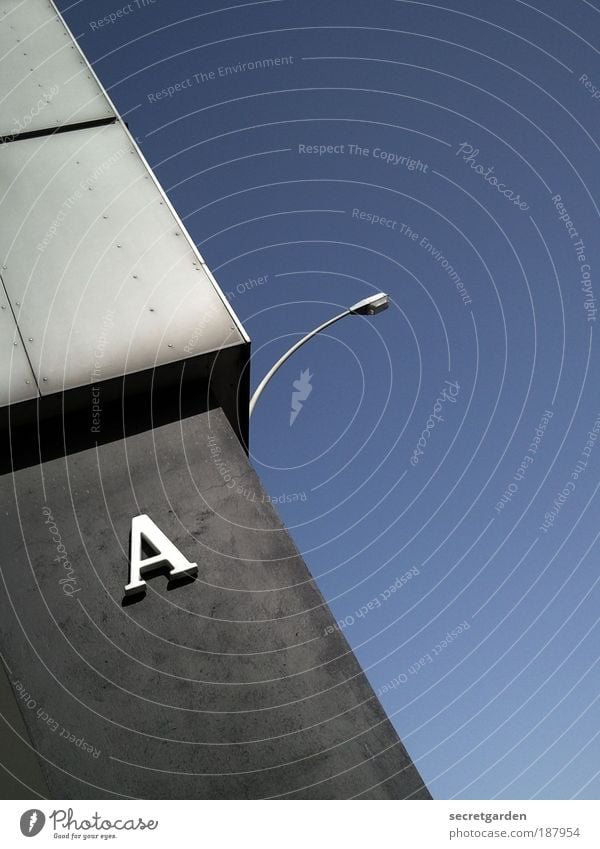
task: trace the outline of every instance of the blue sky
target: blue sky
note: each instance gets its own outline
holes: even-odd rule
[[[380,289],[390,293],[391,308],[373,319],[345,318],[289,361],[266,391],[252,419],[252,461],[333,611],[432,793],[437,798],[597,798],[600,792],[598,722],[598,514],[600,405],[595,297],[600,297],[598,229],[600,92],[600,11],[589,2],[445,2],[272,0],[250,3],[180,0],[124,3],[83,1],[60,8],[253,340],[253,385],[288,346],[338,310]],[[312,389],[290,426],[293,384],[307,368]]]

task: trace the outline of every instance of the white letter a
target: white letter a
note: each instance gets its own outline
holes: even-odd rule
[[[198,565],[189,561],[182,554],[156,525],[148,515],[141,515],[132,519],[131,534],[129,583],[125,587],[125,595],[131,595],[146,589],[146,581],[142,579],[141,574],[151,568],[163,563],[169,564],[169,578],[180,576],[197,574]],[[142,541],[151,545],[157,553],[153,556],[142,559]]]

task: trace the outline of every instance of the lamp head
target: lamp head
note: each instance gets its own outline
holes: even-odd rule
[[[381,292],[361,300],[348,309],[351,314],[364,315],[374,315],[387,309],[389,305],[389,298],[387,294]]]

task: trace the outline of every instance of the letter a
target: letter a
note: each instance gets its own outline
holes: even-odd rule
[[[169,578],[197,573],[198,565],[189,561],[182,554],[156,525],[148,515],[141,515],[132,519],[131,532],[129,583],[125,587],[125,594],[129,595],[144,591],[146,587],[146,581],[140,576],[143,572],[162,563],[166,563],[170,565]],[[142,544],[143,540],[151,545],[157,553],[150,557],[142,559]]]

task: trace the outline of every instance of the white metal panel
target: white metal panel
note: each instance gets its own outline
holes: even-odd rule
[[[48,0],[0,0],[0,77],[2,81],[2,95],[0,99],[0,136],[11,136],[23,132],[51,129],[68,124],[85,122],[114,116],[114,111],[71,37]]]
[[[164,198],[120,123],[6,144],[0,147],[0,210],[4,222],[0,232],[0,256],[5,282],[42,394],[84,385],[247,342]]]
[[[5,295],[4,289],[0,284],[0,407],[38,397],[37,387],[20,338],[8,300]]]

